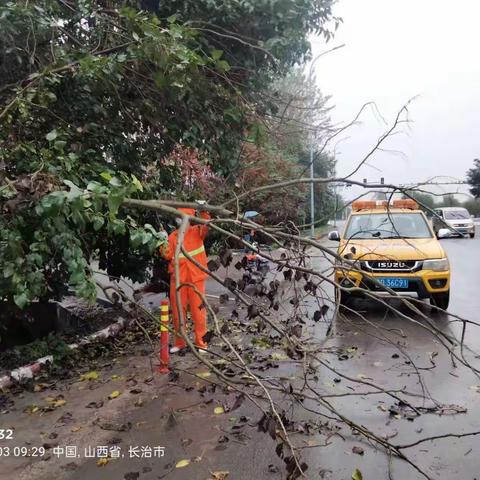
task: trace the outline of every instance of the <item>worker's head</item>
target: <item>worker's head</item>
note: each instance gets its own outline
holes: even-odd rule
[[[186,215],[195,216],[195,210],[190,208],[178,208],[178,211]],[[182,218],[180,217],[176,217],[175,220],[176,224],[179,226],[182,222]]]
[[[195,210],[191,208],[178,208],[178,211],[186,215],[194,216],[195,214]]]

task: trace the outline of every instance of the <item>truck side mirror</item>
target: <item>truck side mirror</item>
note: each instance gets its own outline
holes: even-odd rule
[[[332,241],[340,241],[340,236],[338,231],[330,231],[328,235],[328,239]]]

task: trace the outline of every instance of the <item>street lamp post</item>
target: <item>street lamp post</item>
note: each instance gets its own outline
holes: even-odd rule
[[[333,227],[336,228],[337,226],[337,216],[338,204],[338,200],[337,185],[335,182],[334,189],[334,210]]]
[[[315,227],[314,222],[315,222],[314,201],[314,184],[313,179],[314,179],[313,152],[313,139],[310,144],[310,180],[311,178],[310,187],[310,211],[311,233],[311,237],[314,238],[315,231]]]

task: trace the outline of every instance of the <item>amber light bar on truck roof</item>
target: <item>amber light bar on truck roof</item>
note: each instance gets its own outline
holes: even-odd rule
[[[418,209],[418,204],[414,200],[410,199],[401,199],[397,200],[394,200],[389,204],[387,200],[381,200],[377,201],[373,200],[366,200],[356,201],[352,203],[352,210],[355,211],[377,209],[381,209],[385,210],[389,207],[390,208],[405,209],[409,209],[413,210]]]

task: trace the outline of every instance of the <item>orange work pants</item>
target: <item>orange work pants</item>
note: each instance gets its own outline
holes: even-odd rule
[[[183,316],[184,326],[184,330],[186,325],[187,311],[188,306],[194,325],[195,339],[195,345],[200,348],[206,348],[206,343],[202,340],[207,331],[206,322],[206,309],[203,305],[203,299],[198,293],[205,295],[205,279],[195,282],[191,282],[195,289],[188,285],[180,286],[179,293]],[[172,277],[170,285],[170,299],[175,332],[176,332],[174,345],[183,349],[186,345],[185,341],[179,336],[180,328],[180,321],[177,306],[175,290],[175,282]]]

